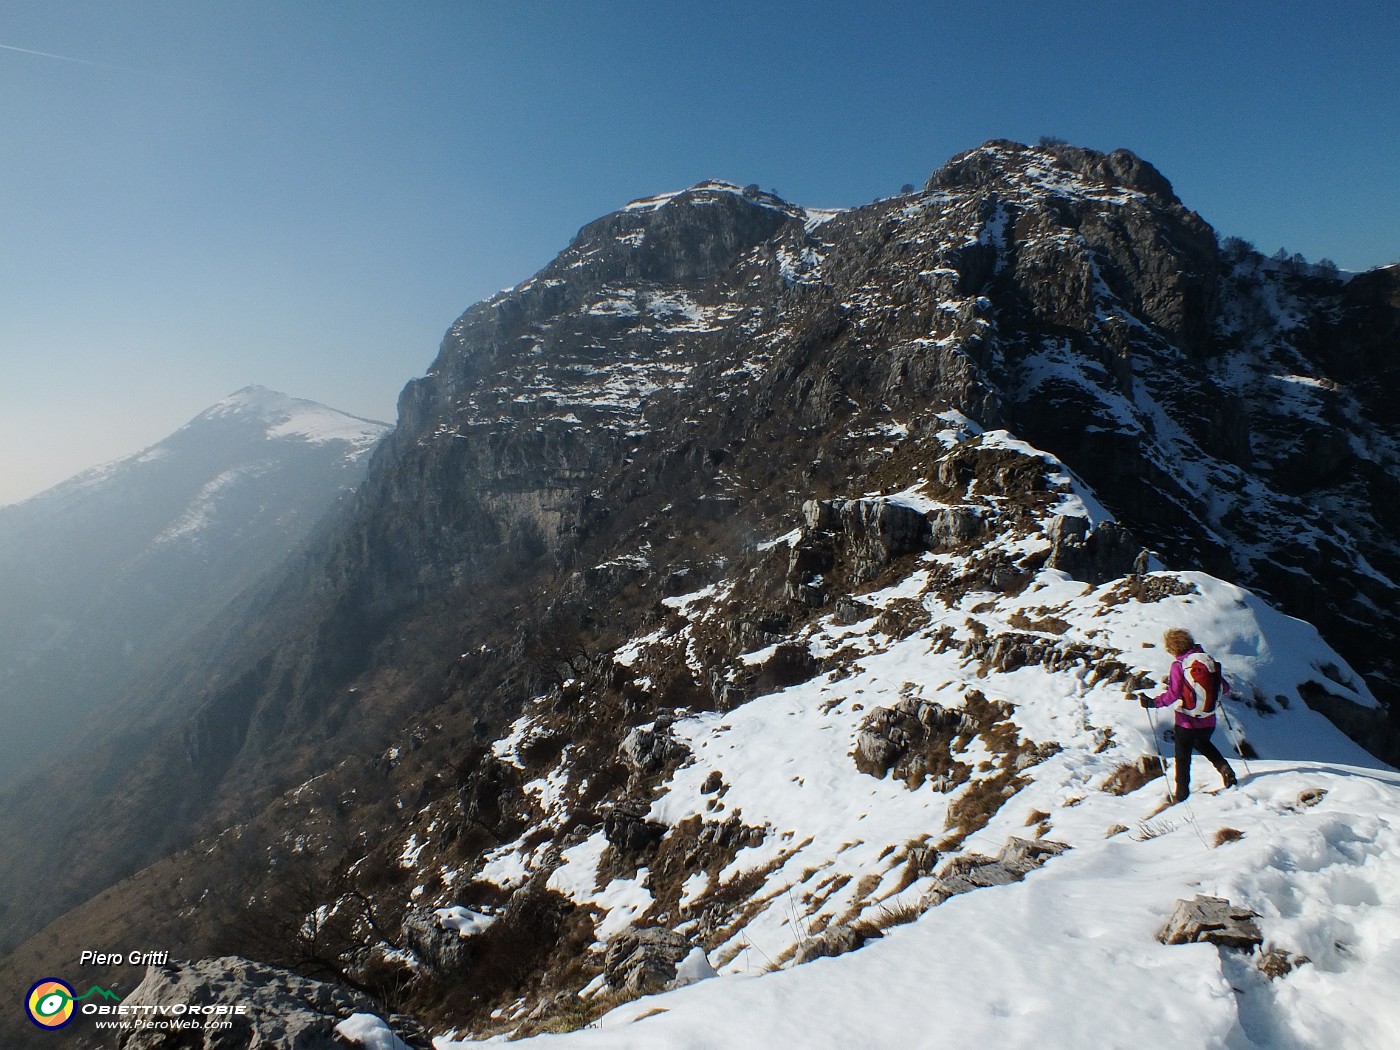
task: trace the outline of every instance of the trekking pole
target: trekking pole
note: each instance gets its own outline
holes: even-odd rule
[[[1188,798],[1176,799],[1176,794],[1167,771],[1166,761],[1157,732],[1157,726],[1155,718],[1155,707],[1144,707],[1152,734],[1159,763],[1163,776],[1168,782],[1168,798],[1183,804],[1187,814],[1187,821],[1192,827],[1204,847],[1209,851],[1210,847],[1196,820]]]
[[[1168,774],[1165,757],[1162,751],[1155,718],[1155,709],[1151,707],[1144,707],[1143,709],[1148,719],[1155,750],[1164,779],[1168,779]]]
[[[1229,714],[1225,704],[1225,700],[1223,696],[1218,705],[1218,709],[1225,719],[1227,732],[1235,735],[1235,749],[1243,764],[1247,776],[1252,776],[1247,757],[1244,752],[1245,739],[1242,732],[1238,728]]]

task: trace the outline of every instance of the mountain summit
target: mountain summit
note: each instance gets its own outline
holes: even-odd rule
[[[22,503],[0,509],[0,591],[6,596],[0,614],[0,783],[73,746],[83,735],[82,723],[116,697],[143,667],[159,666],[230,600],[299,548],[315,524],[363,475],[369,452],[390,428],[253,385],[208,408],[176,433],[142,452],[81,474]]]
[[[353,457],[363,455],[391,428],[387,424],[356,417],[315,402],[292,397],[260,386],[248,386],[210,407],[194,419],[185,429],[200,429],[217,421],[224,423],[233,422],[253,428],[262,425],[267,440],[303,441],[310,444],[343,443],[345,455]]]
[[[1366,1043],[1339,990],[1393,985],[1400,929],[1385,910],[1400,790],[1381,760],[1395,757],[1400,421],[1382,390],[1395,379],[1400,285],[1388,270],[1350,277],[1225,242],[1133,154],[993,141],[953,159],[920,191],[833,213],[719,182],[638,200],[587,225],[540,273],[462,314],[428,373],[402,391],[399,416],[350,505],[267,590],[218,623],[208,650],[149,682],[153,697],[181,697],[189,717],[136,743],[142,760],[107,783],[73,774],[44,844],[4,826],[5,880],[30,921],[76,906],[12,957],[14,973],[79,944],[94,926],[206,960],[144,974],[140,1001],[161,1002],[192,984],[226,1002],[314,978],[374,996],[378,1014],[412,1013],[449,1048],[467,1037],[567,1030],[616,1009],[580,1045],[745,1045],[885,1045],[914,1022],[909,1001],[936,1001],[959,1046],[1065,1030],[1064,1046],[1101,1031],[1127,1046],[1144,1016],[1187,1046],[1304,1044],[1316,1016],[1349,1048]],[[1166,627],[1187,627],[1222,662],[1234,688],[1218,738],[1245,775],[1233,794],[1192,798],[1156,816],[1168,731],[1137,699],[1166,687]],[[1235,950],[1156,941],[1177,901],[1234,917]],[[394,1038],[348,1004],[347,1030]],[[938,974],[937,1000],[910,976]],[[654,1004],[630,1001],[695,981]],[[63,872],[36,894],[35,872]]]

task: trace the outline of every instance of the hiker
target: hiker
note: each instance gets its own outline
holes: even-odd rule
[[[1210,739],[1216,724],[1216,706],[1230,690],[1218,664],[1183,628],[1171,628],[1164,633],[1164,646],[1174,658],[1167,689],[1155,698],[1143,695],[1140,701],[1143,708],[1156,708],[1176,704],[1174,739],[1175,745],[1175,790],[1171,803],[1180,802],[1189,795],[1191,755],[1196,750],[1208,759],[1221,777],[1225,788],[1233,787],[1238,780],[1231,766]]]

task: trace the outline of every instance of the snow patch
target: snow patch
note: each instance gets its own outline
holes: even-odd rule
[[[338,1023],[334,1030],[337,1036],[351,1045],[360,1047],[364,1050],[410,1050],[407,1044],[398,1038],[384,1021],[375,1015],[364,1013],[356,1013]]]

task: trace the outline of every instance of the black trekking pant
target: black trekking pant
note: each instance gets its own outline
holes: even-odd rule
[[[1213,728],[1190,729],[1179,726],[1174,727],[1176,800],[1184,799],[1189,793],[1191,756],[1193,751],[1198,752],[1207,758],[1226,783],[1234,779],[1234,773],[1228,762],[1211,740]]]

